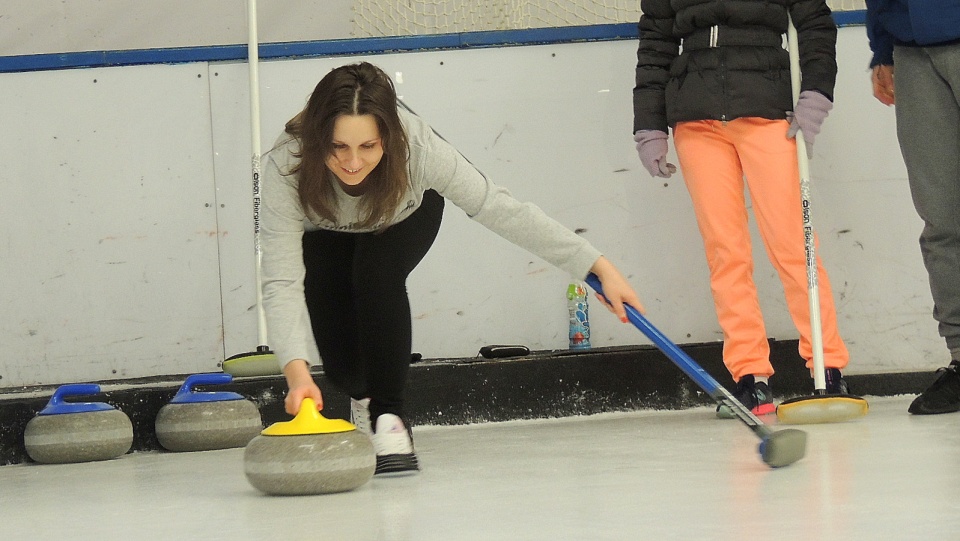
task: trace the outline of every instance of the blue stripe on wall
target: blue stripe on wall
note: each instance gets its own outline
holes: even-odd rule
[[[637,39],[636,23],[620,23],[580,26],[413,36],[365,38],[260,44],[259,51],[261,59],[358,55],[411,51],[455,49],[613,40]],[[10,56],[0,56],[0,73],[151,64],[174,64],[196,62],[239,61],[247,59],[247,46],[233,45],[133,50],[81,52]],[[865,11],[834,12],[835,23],[841,27],[865,24]]]

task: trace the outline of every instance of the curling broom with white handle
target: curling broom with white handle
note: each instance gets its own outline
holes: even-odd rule
[[[813,372],[815,391],[813,396],[797,398],[785,401],[777,407],[777,417],[780,422],[791,424],[802,424],[840,422],[861,417],[868,412],[868,404],[863,398],[846,394],[828,395],[826,390],[818,280],[818,270],[810,205],[810,184],[809,159],[802,130],[797,130],[796,139],[804,228],[809,304],[811,325],[813,358]],[[797,31],[791,19],[788,28],[788,42],[790,59],[793,102],[798,103],[800,92],[801,74]]]
[[[257,29],[257,7],[256,0],[248,0],[248,59],[251,126],[253,198],[255,265],[255,285],[259,344],[256,351],[234,355],[223,361],[222,370],[234,376],[274,375],[281,373],[276,356],[267,345],[267,329],[263,305],[261,282],[261,265],[262,255],[260,241],[260,161],[261,155],[260,130],[259,82],[258,71],[259,59]]]

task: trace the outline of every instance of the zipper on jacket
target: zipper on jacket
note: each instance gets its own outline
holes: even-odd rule
[[[721,111],[720,118],[722,122],[726,123],[728,120],[726,113],[728,102],[728,94],[726,86],[727,81],[726,78],[726,70],[722,48],[718,53],[720,56],[720,74],[722,98]]]
[[[726,109],[727,94],[726,89],[726,74],[723,54],[723,50],[718,50],[717,53],[720,60],[720,69],[721,89],[723,98],[723,102],[720,116],[720,120],[724,123],[728,121],[725,113]],[[714,25],[710,27],[709,46],[711,48],[718,48],[719,29],[719,25]]]

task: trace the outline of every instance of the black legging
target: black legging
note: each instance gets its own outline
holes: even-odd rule
[[[336,387],[356,399],[371,398],[370,409],[372,421],[385,412],[403,417],[404,393],[412,348],[412,326],[406,279],[430,249],[439,231],[444,205],[444,198],[432,189],[424,193],[422,205],[410,217],[380,233],[347,233],[322,230],[304,233],[303,254],[305,266],[305,298],[325,374]]]

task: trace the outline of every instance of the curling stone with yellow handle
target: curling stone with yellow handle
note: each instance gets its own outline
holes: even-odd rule
[[[328,419],[321,415],[312,399],[303,399],[298,415],[292,421],[273,423],[247,444],[244,454],[244,466],[247,479],[258,490],[271,495],[302,495],[344,492],[360,487],[373,476],[376,465],[375,453],[369,437],[356,429],[354,425],[342,419]]]

